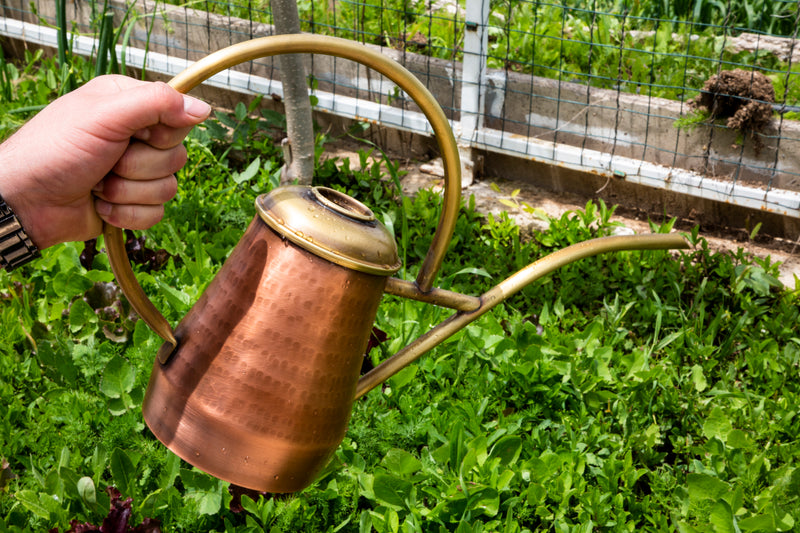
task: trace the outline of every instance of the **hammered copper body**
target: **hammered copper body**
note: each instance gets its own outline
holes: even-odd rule
[[[280,237],[257,216],[212,283],[175,330],[178,346],[165,365],[155,361],[143,408],[144,418],[156,437],[182,458],[214,476],[256,490],[272,492],[294,492],[307,486],[324,466],[344,436],[355,395],[356,384],[375,314],[387,278],[343,268],[308,252]]]

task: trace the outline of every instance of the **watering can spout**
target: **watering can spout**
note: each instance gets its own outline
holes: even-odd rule
[[[677,249],[686,249],[690,246],[687,240],[680,234],[650,234],[644,235],[603,237],[575,244],[544,257],[527,266],[500,283],[469,304],[470,308],[464,308],[417,339],[363,376],[359,380],[356,395],[358,399],[399,371],[504,301],[535,281],[565,265],[588,257],[604,253],[636,250]],[[386,292],[424,301],[428,298],[424,294],[414,297],[407,288],[401,289],[390,283]],[[454,305],[448,305],[443,297],[438,304],[458,309],[457,305],[466,303],[456,298],[449,299]]]
[[[361,62],[391,79],[414,100],[430,122],[443,157],[445,173],[443,207],[429,251],[414,282],[391,277],[401,266],[395,242],[367,206],[344,194],[324,187],[282,187],[256,199],[256,216],[213,281],[174,331],[141,289],[126,258],[121,229],[106,225],[104,231],[110,262],[118,282],[137,313],[164,341],[153,367],[142,410],[147,425],[161,441],[184,460],[217,477],[245,487],[268,492],[297,492],[313,482],[345,436],[353,401],[532,282],[563,265],[599,253],[626,250],[685,248],[688,243],[679,235],[651,235],[601,238],[571,246],[530,264],[477,298],[432,286],[454,230],[461,201],[459,152],[446,115],[423,84],[404,68],[383,55],[346,40],[310,35],[280,35],[240,43],[200,60],[169,83],[183,93],[223,69],[251,59],[284,53],[322,53]],[[454,309],[453,315],[361,378],[360,369],[380,300],[385,293]]]

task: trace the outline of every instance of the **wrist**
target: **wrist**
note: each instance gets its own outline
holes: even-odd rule
[[[11,177],[20,175],[22,171],[19,166],[14,164],[14,135],[0,145],[0,167],[6,176],[0,178],[0,268],[11,270],[26,263],[40,255],[39,250],[29,232],[30,228],[28,222],[24,216],[20,216],[24,209],[22,205],[24,203],[15,192],[15,182]]]
[[[10,271],[40,256],[38,249],[27,234],[13,211],[0,196],[0,267]]]

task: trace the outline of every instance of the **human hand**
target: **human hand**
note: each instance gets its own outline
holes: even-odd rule
[[[0,146],[0,194],[15,213],[31,239],[41,249],[61,242],[86,240],[101,234],[103,221],[126,229],[146,229],[163,217],[163,204],[175,195],[178,186],[173,174],[186,163],[186,151],[182,141],[192,127],[209,117],[211,109],[206,103],[179,93],[164,83],[150,83],[123,76],[101,76],[51,103]]]

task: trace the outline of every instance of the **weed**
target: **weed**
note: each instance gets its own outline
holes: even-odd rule
[[[685,130],[689,132],[693,131],[698,126],[702,124],[707,123],[710,117],[709,112],[704,108],[693,110],[693,111],[682,116],[673,123],[674,127]]]

